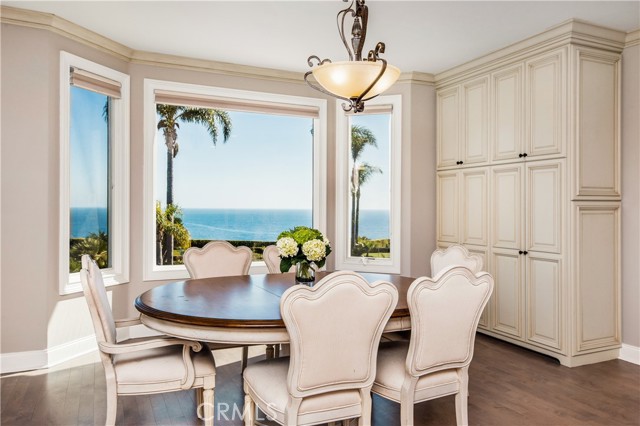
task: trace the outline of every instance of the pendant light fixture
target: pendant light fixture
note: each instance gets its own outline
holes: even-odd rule
[[[313,55],[308,58],[308,64],[311,68],[317,60],[317,67],[305,73],[304,79],[307,84],[316,90],[346,101],[342,106],[345,111],[357,113],[364,111],[365,102],[379,95],[393,85],[400,75],[400,70],[396,67],[388,64],[386,60],[378,56],[385,51],[385,43],[378,42],[374,50],[369,51],[368,56],[363,59],[362,54],[367,31],[368,8],[365,4],[365,0],[351,0],[350,6],[337,14],[337,22],[340,36],[349,56],[349,61],[333,62],[329,59],[321,59],[317,56]],[[346,40],[344,26],[347,15],[354,17],[351,32],[351,48]],[[313,84],[308,78],[311,74],[320,86]]]

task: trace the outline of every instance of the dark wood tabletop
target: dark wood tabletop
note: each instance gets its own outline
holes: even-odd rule
[[[234,276],[185,280],[162,285],[145,292],[136,299],[135,306],[138,311],[147,316],[162,320],[192,325],[216,327],[255,327],[259,328],[284,327],[279,308],[280,298],[287,289],[295,284],[295,273],[273,274]],[[372,273],[360,273],[370,283],[380,280],[389,281],[397,287],[399,294],[399,300],[392,317],[405,317],[409,315],[406,299],[407,291],[414,279],[397,275]],[[321,272],[316,273],[316,282],[331,272]]]

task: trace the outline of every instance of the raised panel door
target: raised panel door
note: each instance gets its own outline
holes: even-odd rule
[[[512,164],[510,165],[492,167],[491,185],[492,199],[491,213],[492,221],[492,246],[498,248],[506,248],[518,250],[524,250],[523,237],[524,220],[523,215],[523,164]]]
[[[463,164],[482,163],[488,161],[488,80],[489,78],[485,77],[480,79],[469,82],[462,85],[463,115],[463,133],[462,158]]]
[[[471,246],[467,245],[465,246],[471,254],[479,255],[482,259],[483,264],[482,271],[489,271],[488,259],[487,254],[488,256],[487,248],[485,247]],[[478,327],[485,329],[489,329],[490,325],[490,314],[492,302],[487,303],[479,321]]]
[[[575,202],[574,207],[574,252],[576,256],[574,265],[575,283],[575,297],[576,308],[574,312],[577,329],[575,350],[581,353],[608,347],[619,347],[621,342],[620,327],[620,202]]]
[[[522,340],[524,339],[524,307],[523,264],[522,260],[523,256],[514,250],[492,249],[491,272],[495,282],[493,301],[492,330]]]
[[[536,251],[552,253],[561,253],[562,245],[563,191],[563,168],[564,160],[552,160],[548,161],[535,161],[526,164],[526,204],[527,226],[526,246],[528,251]]]
[[[455,166],[460,159],[459,147],[460,141],[459,99],[459,90],[457,86],[437,93],[437,168]]]
[[[527,264],[526,268],[527,330],[527,340],[554,350],[562,350],[562,332],[563,328],[562,319],[562,284],[563,280],[561,259],[559,255],[529,252],[525,257]]]
[[[520,159],[519,155],[524,153],[523,140],[523,112],[524,108],[523,95],[523,66],[520,65],[503,71],[497,72],[492,75],[492,88],[493,92],[492,101],[492,115],[491,122],[493,126],[492,132],[493,148],[493,161]]]
[[[448,172],[437,172],[437,207],[438,211],[437,218],[437,240],[439,241],[455,243],[459,242],[459,213],[460,209],[459,202],[459,194],[458,171],[452,171]]]
[[[525,142],[525,151],[529,157],[558,154],[563,153],[565,136],[563,131],[565,111],[563,107],[565,103],[563,72],[565,53],[564,49],[537,57],[527,62],[526,75],[526,122],[527,134]]]
[[[620,118],[619,114],[620,100],[619,86],[620,70],[620,56],[586,48],[580,48],[575,50],[577,83],[576,132],[576,157],[574,197],[620,198],[621,194],[620,179]]]
[[[485,246],[488,244],[488,234],[487,230],[488,218],[488,168],[477,168],[464,170],[460,172],[461,182],[462,207],[461,214],[461,232],[462,236],[461,241],[462,244],[471,244]]]

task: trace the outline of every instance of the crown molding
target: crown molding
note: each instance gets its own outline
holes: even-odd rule
[[[417,72],[402,72],[397,82],[398,83],[406,83],[419,84],[431,86],[434,86],[436,81],[434,75],[429,73]]]
[[[632,31],[627,33],[625,39],[625,48],[635,46],[640,44],[640,29],[636,29],[638,30]]]
[[[110,54],[124,60],[129,60],[133,53],[132,49],[92,31],[52,14],[17,8],[6,6],[0,6],[0,22],[3,23],[48,30],[52,32]]]
[[[222,62],[135,50],[74,23],[61,18],[53,14],[0,5],[0,23],[47,30],[134,64],[173,68],[240,77],[304,84],[303,73]],[[435,80],[433,75],[425,73],[413,72],[402,73],[399,83],[434,84]]]
[[[604,27],[576,19],[570,19],[543,32],[487,54],[483,56],[435,75],[436,86],[440,87],[451,84],[468,77],[525,57],[536,51],[547,50],[570,43],[583,46],[593,47],[619,53],[624,49],[627,35],[625,32]]]

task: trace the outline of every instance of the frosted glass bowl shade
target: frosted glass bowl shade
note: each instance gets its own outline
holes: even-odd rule
[[[369,86],[379,74],[383,64],[381,61],[372,62],[366,61],[344,61],[340,62],[326,63],[317,67],[313,71],[313,75],[317,82],[326,90],[340,97],[351,99],[359,97]],[[388,64],[384,74],[371,90],[366,94],[365,99],[378,95],[386,90],[394,84],[400,75],[400,70],[396,67]]]

